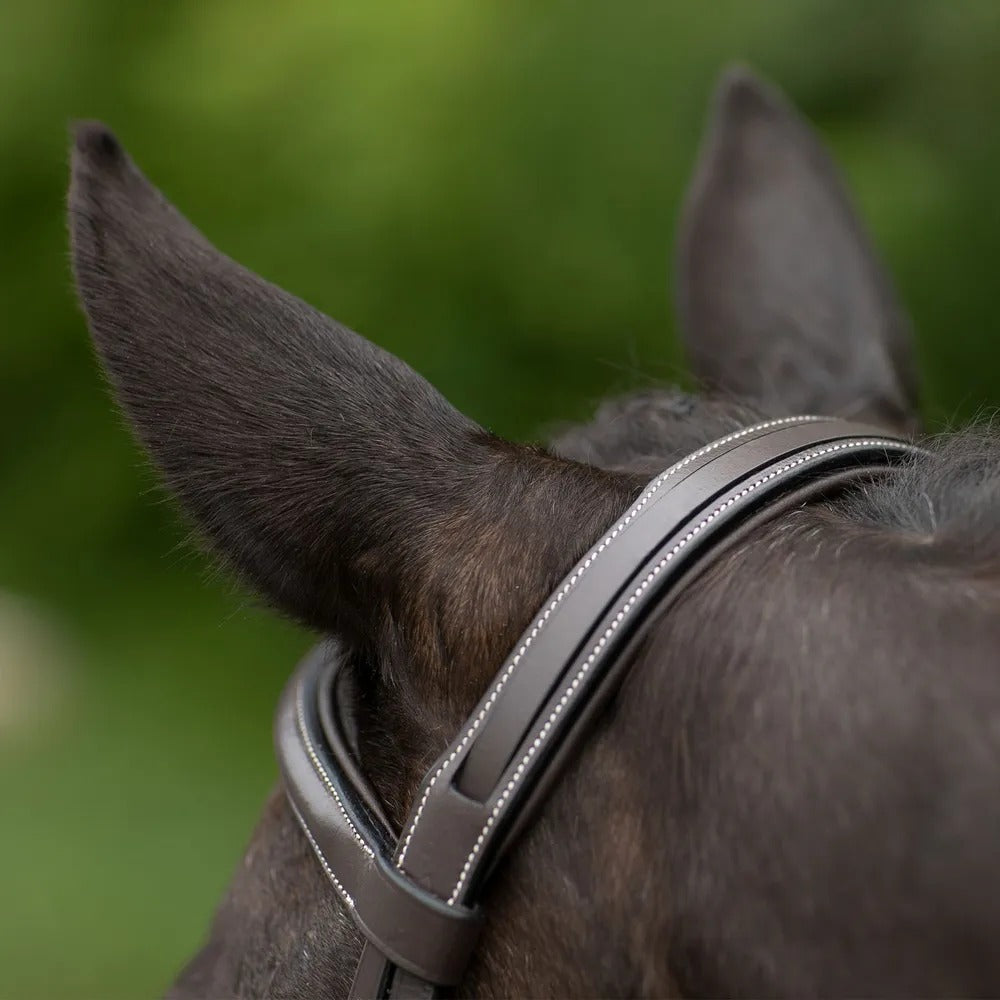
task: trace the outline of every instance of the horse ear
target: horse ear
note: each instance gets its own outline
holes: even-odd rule
[[[227,562],[273,603],[311,626],[345,636],[359,646],[375,641],[405,650],[401,659],[442,669],[483,659],[488,671],[499,661],[493,643],[509,644],[550,587],[627,500],[630,488],[607,474],[532,449],[503,443],[460,414],[405,364],[219,253],[146,181],[111,134],[100,125],[83,125],[77,130],[68,210],[76,281],[100,358],[135,430],[177,497]]]
[[[865,417],[896,428],[913,429],[916,424],[916,385],[910,327],[832,162],[812,130],[777,90],[739,67],[726,73],[716,93],[714,111],[687,199],[678,246],[677,297],[682,334],[696,374],[711,388],[761,403],[771,412],[808,412]]]

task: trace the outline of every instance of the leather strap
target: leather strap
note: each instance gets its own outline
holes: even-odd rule
[[[278,757],[289,798],[316,855],[366,939],[351,995],[406,997],[443,995],[437,987],[458,985],[474,948],[483,919],[474,902],[485,878],[525,825],[625,670],[652,623],[713,556],[738,544],[763,521],[849,481],[883,471],[920,450],[876,429],[826,418],[802,417],[769,422],[736,432],[694,452],[653,480],[629,510],[570,572],[532,622],[462,730],[428,773],[401,837],[390,826],[354,755],[348,710],[349,684],[336,647],[326,643],[309,655],[291,680],[280,705],[275,727]]]
[[[539,709],[573,659],[592,626],[633,578],[637,568],[649,559],[663,543],[665,529],[676,528],[718,496],[737,477],[753,475],[762,466],[811,447],[837,440],[857,429],[838,421],[821,421],[775,428],[761,438],[752,438],[700,455],[659,484],[643,507],[602,552],[594,556],[593,570],[571,574],[573,597],[555,606],[543,632],[538,633],[465,751],[455,782],[460,793],[477,801],[487,801],[532,722],[532,712]]]
[[[366,938],[376,943],[382,954],[398,966],[431,981],[448,985],[458,983],[483,923],[480,911],[451,906],[407,880],[392,863],[393,832],[368,808],[352,786],[343,754],[347,740],[334,744],[326,742],[318,712],[317,690],[334,691],[344,662],[333,644],[321,644],[303,660],[281,698],[275,724],[276,751],[289,801],[322,866]]]
[[[467,898],[484,855],[488,856],[517,802],[527,793],[576,711],[643,616],[643,610],[728,527],[806,479],[856,463],[888,462],[891,454],[908,454],[911,446],[888,439],[876,430],[835,419],[778,425],[696,453],[655,479],[636,504],[573,570],[525,635],[472,715],[470,723],[431,770],[403,836],[396,864],[418,884],[453,904]]]

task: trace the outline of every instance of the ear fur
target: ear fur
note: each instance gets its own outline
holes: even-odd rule
[[[312,627],[342,635],[358,647],[394,650],[401,670],[429,671],[461,686],[463,669],[488,676],[551,585],[630,498],[632,481],[495,439],[462,415],[407,365],[216,251],[144,178],[109,131],[99,124],[84,124],[77,129],[68,208],[75,276],[97,351],[136,433],[177,497],[216,549],[242,577],[279,607]]]
[[[917,395],[910,328],[833,164],[814,133],[777,90],[739,67],[723,76],[683,213],[677,260],[677,299],[681,331],[696,374],[709,386],[730,395],[755,401],[775,413],[812,412],[868,418],[895,428],[915,430]]]

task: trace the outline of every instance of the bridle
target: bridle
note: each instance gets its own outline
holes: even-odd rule
[[[403,832],[394,830],[359,764],[352,724],[352,681],[335,644],[319,645],[300,665],[284,692],[274,724],[278,759],[290,804],[322,867],[365,938],[351,993],[354,997],[439,997],[461,982],[484,920],[477,902],[488,876],[532,817],[590,723],[626,672],[650,626],[709,560],[749,537],[760,523],[854,481],[882,473],[921,451],[916,446],[870,427],[830,418],[797,417],[768,421],[731,434],[697,450],[659,475],[573,569],[541,608],[473,712],[424,779]]]

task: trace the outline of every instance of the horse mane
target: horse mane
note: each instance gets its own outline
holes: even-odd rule
[[[949,560],[965,572],[1000,571],[1000,441],[993,420],[960,431],[938,435],[925,442],[929,453],[902,466],[895,475],[881,479],[847,495],[838,507],[850,521],[864,527],[876,527],[895,536],[905,536],[919,544],[938,560]]]

